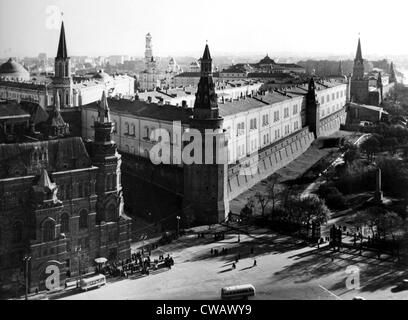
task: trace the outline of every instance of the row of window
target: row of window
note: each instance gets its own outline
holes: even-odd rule
[[[346,90],[338,91],[336,93],[332,93],[331,95],[331,99],[332,101],[336,99],[343,98],[341,97],[346,96]],[[330,102],[330,94],[325,95],[327,96],[322,96],[321,99],[321,104],[327,103]]]

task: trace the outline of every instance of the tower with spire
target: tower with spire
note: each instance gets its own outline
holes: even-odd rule
[[[316,95],[316,85],[313,76],[312,76],[309,81],[308,87],[308,91],[306,95],[306,123],[309,127],[309,130],[314,133],[315,138],[318,138],[320,134],[319,128],[320,126],[320,105]]]
[[[59,100],[62,108],[67,108],[72,107],[73,103],[73,90],[72,92],[73,83],[71,75],[71,65],[70,58],[67,53],[67,47],[65,33],[64,22],[62,21],[61,25],[59,41],[57,52],[57,55],[55,59],[55,74],[52,80],[52,84],[54,96],[54,101],[57,95],[59,96]]]
[[[362,55],[361,42],[359,37],[358,44],[356,54],[354,61],[353,72],[351,79],[350,96],[351,101],[358,103],[365,104],[369,104],[369,79],[365,75],[364,64],[364,60]]]
[[[146,72],[149,73],[154,73],[156,69],[156,63],[153,53],[152,37],[150,33],[149,32],[146,36],[145,53],[145,58]]]
[[[46,122],[45,123],[46,134],[47,134],[49,138],[60,138],[69,135],[69,124],[66,123],[62,117],[60,111],[60,100],[59,95],[56,95],[54,102],[54,106],[52,110],[49,112],[49,116]]]
[[[215,91],[215,86],[212,75],[212,59],[208,45],[207,43],[201,60],[201,74],[197,90],[193,113],[189,121],[190,129],[199,131],[201,136],[201,154],[198,163],[193,163],[188,165],[184,164],[184,198],[183,206],[187,221],[193,224],[209,224],[218,223],[225,220],[229,211],[229,203],[227,197],[228,166],[227,161],[227,142],[223,128],[223,119],[219,114],[217,95]]]
[[[123,201],[120,170],[121,162],[121,156],[117,151],[117,147],[113,139],[114,124],[111,120],[107,98],[104,90],[98,106],[98,117],[94,124],[95,138],[92,149],[92,158],[93,164],[99,168],[96,189],[96,194],[98,195],[97,208],[97,222],[106,221],[117,221],[123,213]],[[110,203],[114,205],[109,207]],[[116,209],[112,210],[113,206]]]
[[[103,91],[101,99],[98,106],[98,117],[94,123],[95,137],[91,150],[91,157],[93,165],[98,168],[95,190],[97,195],[96,210],[96,222],[100,229],[101,243],[107,243],[109,240],[109,233],[113,230],[119,230],[117,240],[117,250],[113,255],[119,259],[123,259],[130,256],[130,241],[129,237],[131,226],[131,219],[124,214],[124,204],[122,187],[121,182],[121,155],[117,152],[117,147],[113,139],[114,124],[111,120],[110,109],[105,91]],[[106,247],[100,251],[100,256],[113,256]]]

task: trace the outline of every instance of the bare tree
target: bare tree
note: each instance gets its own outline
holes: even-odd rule
[[[256,199],[258,203],[261,208],[261,213],[262,217],[264,217],[266,208],[271,199],[267,195],[260,192],[257,192],[255,195],[255,199]]]

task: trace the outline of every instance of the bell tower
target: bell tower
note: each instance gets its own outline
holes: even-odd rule
[[[223,126],[223,118],[219,115],[219,111],[215,86],[212,75],[212,60],[208,45],[206,45],[203,56],[201,60],[201,76],[199,82],[193,111],[193,115],[189,118],[190,130],[198,131],[201,138],[201,155],[191,165],[184,164],[184,199],[183,203],[184,213],[190,224],[211,224],[218,223],[225,220],[229,211],[229,205],[227,193],[228,170],[227,157],[227,143]]]
[[[59,100],[62,108],[68,108],[73,106],[73,83],[71,75],[71,65],[70,58],[67,53],[67,48],[65,34],[64,22],[62,22],[61,27],[57,55],[55,59],[55,74],[52,80],[52,84],[54,96],[54,102],[57,94],[59,96]]]

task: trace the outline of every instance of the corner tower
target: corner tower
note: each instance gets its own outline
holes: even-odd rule
[[[58,94],[62,109],[63,108],[68,108],[73,106],[73,93],[72,86],[73,88],[73,83],[71,75],[71,65],[70,58],[67,53],[67,48],[65,34],[64,22],[62,22],[61,27],[57,55],[55,59],[55,74],[52,79],[52,83],[54,98],[54,102]]]
[[[308,85],[308,91],[306,95],[306,123],[309,127],[309,130],[314,133],[315,138],[319,138],[320,132],[319,128],[320,126],[320,105],[316,96],[316,87],[315,82],[312,76]]]
[[[224,221],[229,211],[229,204],[227,194],[228,167],[227,160],[227,142],[225,138],[225,133],[223,129],[223,119],[219,114],[218,102],[212,75],[212,60],[208,45],[206,45],[201,61],[201,76],[199,82],[192,116],[189,121],[190,129],[200,133],[201,139],[201,154],[194,163],[188,165],[184,163],[184,199],[183,203],[184,213],[190,224],[209,224],[218,223]]]

